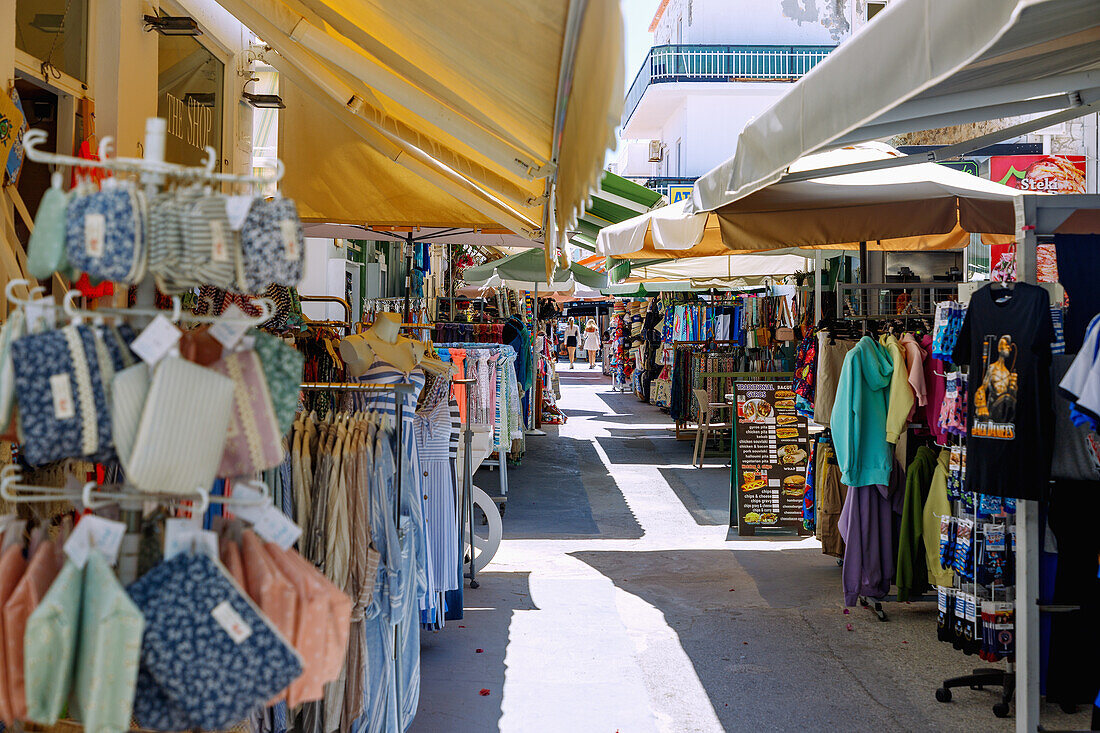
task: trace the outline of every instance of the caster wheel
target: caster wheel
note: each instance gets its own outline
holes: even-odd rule
[[[937,701],[943,703],[947,703],[951,701],[952,697],[951,691],[946,688],[938,688],[935,692],[935,697]]]
[[[1001,702],[994,705],[992,709],[995,716],[999,718],[1004,718],[1008,717],[1010,710],[1008,703]]]

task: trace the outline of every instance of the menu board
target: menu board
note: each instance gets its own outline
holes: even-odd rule
[[[788,527],[802,530],[803,506],[810,449],[807,419],[794,410],[795,395],[790,381],[770,382],[735,382],[734,394],[736,403],[736,465],[733,480],[737,511],[739,535],[752,536],[757,528]]]

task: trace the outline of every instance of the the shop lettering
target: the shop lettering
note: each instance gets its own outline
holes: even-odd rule
[[[209,143],[213,120],[213,107],[201,104],[192,99],[186,102],[170,94],[166,94],[167,108],[166,116],[168,133],[199,150],[204,150]]]

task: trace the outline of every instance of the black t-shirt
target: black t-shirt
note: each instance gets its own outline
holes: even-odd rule
[[[1043,288],[1018,282],[1012,289],[984,287],[973,293],[953,355],[955,364],[969,364],[968,385],[968,430],[966,464],[967,490],[980,493],[1037,500],[1049,479],[1053,432],[1049,370],[1051,358],[1050,345],[1054,337],[1047,292]]]

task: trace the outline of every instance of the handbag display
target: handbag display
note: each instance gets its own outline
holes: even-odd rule
[[[76,194],[70,197],[66,213],[66,250],[69,263],[75,271],[86,273],[90,278],[112,282],[138,283],[144,277],[147,261],[144,214],[144,194],[132,185],[117,185],[107,188],[105,183],[105,189],[85,195]]]
[[[45,725],[54,725],[63,713],[72,682],[77,643],[84,579],[84,571],[70,560],[66,560],[49,589],[26,621],[24,649],[24,666],[26,709],[26,719]]]
[[[249,595],[285,639],[293,640],[298,618],[297,593],[292,583],[271,559],[262,541],[253,531],[245,530],[242,535],[240,546],[240,559],[243,563],[244,573],[246,581],[245,587]],[[284,689],[277,699],[268,702],[273,703],[286,698]]]
[[[775,330],[775,340],[789,342],[796,340],[796,335],[793,326],[793,322],[786,296],[781,296],[779,298],[781,305],[779,316],[780,325]]]
[[[287,686],[301,673],[302,663],[296,651],[258,611],[215,561],[201,553],[180,553],[134,583],[138,592],[131,594],[146,619],[141,655],[142,664],[170,702],[185,714],[192,727],[219,731],[240,721]]]
[[[279,465],[283,459],[283,446],[274,408],[262,367],[255,351],[226,353],[211,369],[229,378],[233,385],[232,411],[224,450],[217,475],[232,477],[250,475]]]
[[[277,196],[269,199],[259,198],[253,200],[240,231],[241,262],[242,266],[241,287],[245,292],[258,293],[271,284],[297,286],[302,277],[304,262],[304,238],[295,203],[289,199]]]
[[[213,484],[220,457],[224,452],[233,401],[234,384],[231,380],[214,371],[177,358],[167,357],[156,365],[129,460],[124,466],[128,479],[140,490],[176,493],[192,493],[199,488],[207,489]]]
[[[84,591],[80,615],[80,630],[72,694],[73,706],[86,731],[129,731],[145,621],[141,613],[119,582],[104,556],[94,551],[89,554],[84,570]]]
[[[293,550],[285,550],[272,543],[267,543],[266,548],[273,562],[293,584],[298,596],[298,611],[297,626],[292,642],[302,659],[302,673],[290,684],[288,692],[288,705],[292,708],[304,702],[320,700],[324,697],[325,673],[327,669],[327,653],[331,629],[328,624],[316,622],[328,612],[328,601],[316,580],[291,558]]]
[[[87,326],[79,325],[22,337],[12,344],[12,356],[25,458],[31,465],[40,465],[64,458],[102,455],[113,449],[110,413],[94,332]]]
[[[134,443],[141,419],[144,406],[150,387],[151,377],[148,365],[141,362],[119,372],[114,377],[112,391],[112,422],[116,454],[123,465],[127,465],[130,460]]]

